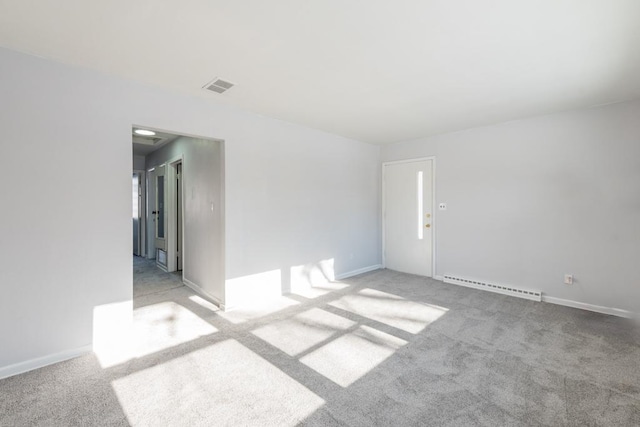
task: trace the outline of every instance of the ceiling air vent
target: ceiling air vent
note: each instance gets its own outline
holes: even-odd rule
[[[217,78],[214,79],[214,80],[206,84],[203,88],[217,93],[223,93],[229,89],[234,86],[234,84],[224,80]]]

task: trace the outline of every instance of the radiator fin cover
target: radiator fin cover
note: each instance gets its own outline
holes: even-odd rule
[[[542,292],[540,291],[523,289],[512,286],[499,284],[478,280],[448,275],[444,275],[444,282],[493,292],[517,297],[540,302],[542,299]]]

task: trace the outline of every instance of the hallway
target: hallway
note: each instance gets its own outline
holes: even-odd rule
[[[183,286],[182,279],[182,271],[170,273],[165,272],[156,266],[155,260],[149,260],[145,258],[137,256],[133,256],[133,295],[134,299],[142,296],[165,291]]]

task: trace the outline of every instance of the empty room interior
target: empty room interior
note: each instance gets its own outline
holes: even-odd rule
[[[5,179],[0,185],[2,199],[0,253],[0,425],[231,426],[640,426],[640,4],[637,0],[447,1],[181,1],[114,0],[109,2],[0,0],[0,129]]]

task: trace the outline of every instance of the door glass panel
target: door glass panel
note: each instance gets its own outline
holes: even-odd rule
[[[132,212],[132,216],[135,220],[139,218],[139,174],[132,174],[132,205],[133,209]]]
[[[157,176],[157,205],[157,219],[156,223],[157,227],[157,238],[164,238],[165,231],[164,228],[165,221],[164,214],[164,193],[164,176]]]

